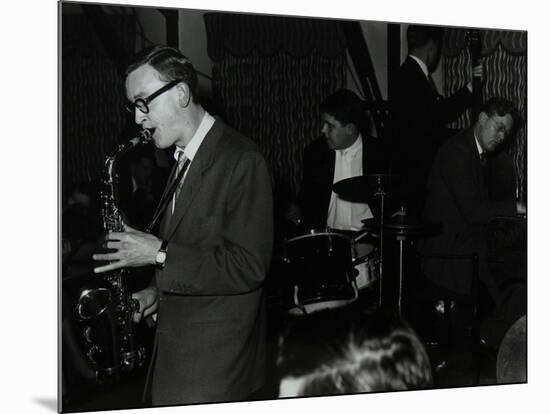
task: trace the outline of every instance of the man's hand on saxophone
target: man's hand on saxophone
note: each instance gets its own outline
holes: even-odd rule
[[[135,312],[133,316],[133,321],[138,324],[142,319],[146,319],[152,315],[153,323],[156,321],[156,314],[158,310],[158,292],[156,286],[148,286],[148,287],[132,294],[132,298],[139,302],[139,311]]]
[[[162,241],[154,235],[136,230],[125,224],[125,232],[113,232],[106,234],[105,239],[104,248],[116,250],[115,252],[105,253],[98,253],[93,255],[93,260],[98,261],[107,261],[111,263],[94,268],[94,273],[102,273],[125,267],[136,267],[150,265],[154,265],[158,253],[162,243]]]

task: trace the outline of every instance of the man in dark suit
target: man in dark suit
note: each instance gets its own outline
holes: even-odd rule
[[[334,183],[347,178],[369,174],[385,172],[386,163],[380,144],[366,133],[368,115],[364,103],[356,94],[349,90],[339,90],[327,98],[320,106],[320,110],[323,124],[321,132],[323,136],[314,141],[305,148],[303,160],[303,176],[300,199],[303,221],[308,228],[322,228],[329,227],[344,230],[359,230],[362,226],[361,219],[373,217],[371,209],[376,207],[362,203],[352,203],[341,199],[332,189]]]
[[[265,344],[265,326],[263,304],[263,285],[272,250],[272,195],[270,174],[266,163],[255,144],[206,112],[197,100],[197,77],[192,65],[178,50],[166,47],[156,47],[141,54],[127,70],[126,89],[137,124],[154,132],[152,138],[158,149],[175,145],[175,154],[182,165],[183,183],[168,200],[157,236],[128,228],[125,232],[107,234],[106,246],[116,252],[95,255],[93,259],[114,261],[95,269],[97,273],[128,266],[156,265],[154,284],[134,295],[141,305],[135,320],[158,314],[154,353],[148,381],[150,386],[153,405],[181,404],[245,399],[264,384]]]
[[[439,94],[431,75],[440,62],[440,53],[443,31],[441,27],[416,25],[410,25],[407,30],[408,56],[400,68],[395,89],[395,93],[390,102],[394,142],[392,152],[393,163],[392,170],[401,176],[400,194],[410,213],[421,214],[425,197],[425,185],[432,161],[441,143],[457,132],[446,128],[445,124],[458,118],[473,102],[472,87],[471,81],[446,98]],[[483,77],[483,69],[480,64],[474,68],[472,74],[479,77]]]
[[[420,250],[423,254],[469,254],[477,252],[480,259],[479,274],[481,282],[485,285],[494,302],[498,305],[501,300],[502,281],[489,272],[486,260],[486,226],[491,219],[498,216],[512,216],[525,213],[525,204],[511,200],[489,201],[486,173],[485,157],[493,152],[506,138],[519,121],[519,115],[511,102],[501,98],[492,98],[485,103],[473,128],[465,130],[449,140],[441,147],[436,156],[428,180],[426,206],[424,215],[427,220],[443,224],[442,234],[421,241]],[[449,259],[427,259],[424,263],[424,274],[435,284],[457,293],[468,294],[470,290],[472,269],[469,261]]]

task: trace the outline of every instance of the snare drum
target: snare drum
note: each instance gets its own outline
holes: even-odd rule
[[[292,289],[292,301],[289,313],[295,315],[306,314],[324,309],[339,307],[350,303],[356,300],[358,295],[353,266],[353,253],[352,240],[349,236],[324,230],[312,230],[308,233],[286,240],[286,256],[285,260],[288,265]]]

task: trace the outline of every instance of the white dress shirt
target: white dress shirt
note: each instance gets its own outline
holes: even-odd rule
[[[197,152],[205,137],[212,127],[215,121],[215,118],[205,111],[205,113],[198,127],[193,136],[185,148],[183,148],[176,146],[174,153],[174,158],[178,161],[180,152],[184,153],[186,157],[190,161],[182,179],[183,182],[190,168],[192,162]],[[172,213],[174,212],[175,206],[175,193],[172,202]]]
[[[367,203],[349,202],[342,199],[333,191],[331,195],[328,212],[327,226],[331,228],[343,230],[360,230],[363,226],[362,220],[374,217]],[[361,135],[359,134],[355,142],[348,148],[341,150],[336,150],[335,159],[335,166],[333,183],[349,178],[363,175],[363,144]]]

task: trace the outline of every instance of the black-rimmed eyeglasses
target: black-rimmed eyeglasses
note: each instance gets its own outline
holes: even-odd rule
[[[125,105],[125,109],[130,113],[134,114],[135,108],[139,109],[142,113],[146,114],[149,113],[149,109],[148,104],[154,99],[170,89],[182,81],[181,79],[175,79],[162,87],[148,96],[144,98],[138,98],[133,102],[127,102]]]

